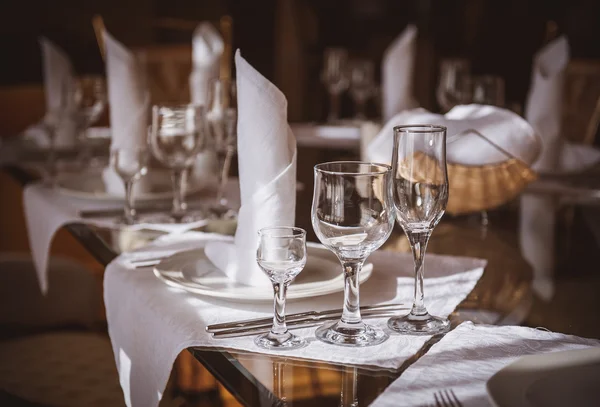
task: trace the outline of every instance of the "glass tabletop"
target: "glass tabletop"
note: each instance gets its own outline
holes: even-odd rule
[[[533,270],[521,254],[518,238],[519,222],[516,206],[509,206],[489,213],[489,224],[484,227],[479,214],[457,217],[445,216],[432,235],[428,248],[428,253],[484,258],[488,261],[484,274],[474,289],[450,316],[453,326],[465,320],[488,324],[514,324],[537,327],[542,326],[550,330],[582,336],[600,338],[600,326],[596,312],[600,307],[600,277],[596,266],[600,257],[593,238],[584,221],[576,216],[567,236],[559,223],[557,250],[555,254],[557,266],[553,273],[555,292],[551,300],[541,299],[533,289]],[[187,349],[194,359],[201,362],[238,401],[245,405],[340,405],[345,406],[368,405],[394,380],[442,337],[434,336],[420,351],[397,370],[373,369],[270,356],[257,353],[241,353],[199,348]],[[66,227],[102,265],[106,265],[121,252],[149,242],[161,235],[155,232],[139,231],[134,233],[104,230],[80,224],[73,224]],[[316,241],[310,222],[311,189],[307,189],[297,194],[297,225],[309,231],[309,240]],[[397,226],[382,250],[409,252],[408,240]],[[31,174],[16,167],[4,167],[7,172],[24,185],[36,179]],[[180,357],[178,364],[192,363]],[[173,374],[186,366],[175,366]],[[171,380],[171,386],[177,386],[176,380]]]

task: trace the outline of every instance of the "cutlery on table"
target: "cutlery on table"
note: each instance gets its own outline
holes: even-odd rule
[[[434,394],[435,403],[436,407],[462,407],[462,405],[451,388],[450,390],[445,389],[439,391]]]
[[[221,338],[250,335],[266,332],[271,328],[272,317],[233,322],[210,325],[206,327],[206,331],[213,334],[213,338]],[[315,325],[322,321],[335,320],[340,318],[342,314],[342,309],[335,309],[323,311],[311,311],[292,314],[286,317],[286,323],[289,327],[296,328],[306,327]],[[382,317],[394,315],[396,311],[410,309],[402,304],[387,304],[385,305],[366,306],[360,307],[362,316],[371,318],[378,317]]]

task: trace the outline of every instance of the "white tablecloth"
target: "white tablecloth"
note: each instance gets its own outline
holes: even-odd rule
[[[475,325],[470,322],[465,322],[446,335],[422,357],[410,367],[371,404],[372,407],[391,407],[435,405],[434,392],[444,389],[453,390],[456,396],[464,407],[491,406],[486,389],[486,382],[497,372],[520,357],[526,355],[587,348],[600,345],[600,341],[525,327]]]
[[[153,275],[151,269],[132,269],[127,266],[131,254],[125,254],[107,266],[104,284],[108,326],[121,382],[128,405],[150,407],[158,404],[176,356],[184,349],[191,346],[232,349],[347,364],[395,369],[419,350],[430,337],[391,335],[389,340],[378,346],[362,348],[335,347],[314,339],[314,327],[295,330],[298,335],[311,339],[307,348],[283,352],[269,352],[258,349],[253,342],[253,337],[214,339],[205,332],[205,327],[210,324],[272,315],[272,304],[232,303],[195,295],[167,286]],[[473,288],[481,276],[486,262],[480,259],[428,255],[426,261],[425,299],[429,309],[435,315],[448,316]],[[379,251],[370,256],[368,261],[374,264],[373,275],[361,287],[361,305],[402,302],[410,306],[414,289],[412,255]],[[343,294],[338,294],[290,302],[287,308],[288,313],[310,310],[319,310],[342,307]],[[190,249],[190,241],[182,240],[182,234],[176,242],[157,242],[135,254],[137,258],[168,250]],[[387,318],[370,319],[369,323],[385,328]],[[201,238],[191,233],[191,240],[201,246]]]

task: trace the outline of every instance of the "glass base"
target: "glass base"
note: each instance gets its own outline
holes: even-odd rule
[[[304,339],[289,332],[279,335],[274,334],[270,332],[256,337],[254,341],[257,346],[264,349],[273,350],[288,350],[301,348],[306,346],[308,344]]]
[[[388,320],[388,327],[394,331],[402,334],[415,335],[433,335],[448,332],[450,328],[450,321],[446,318],[442,318],[430,315],[429,313],[422,315],[416,315],[410,314],[400,317],[393,317]]]
[[[341,346],[358,347],[372,346],[382,343],[390,337],[381,329],[362,323],[356,324],[345,324],[340,321],[332,324],[326,324],[318,328],[314,335],[320,340],[327,343]]]

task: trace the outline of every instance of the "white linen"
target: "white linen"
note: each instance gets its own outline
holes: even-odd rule
[[[220,242],[210,244],[206,250],[208,258],[231,279],[247,285],[270,287],[270,281],[256,263],[256,250],[258,246],[258,229],[270,226],[293,226],[295,219],[296,187],[296,164],[297,154],[295,137],[287,122],[287,101],[282,92],[243,59],[238,49],[235,56],[238,93],[238,157],[240,180],[241,206],[238,218],[238,224],[234,244]]]
[[[150,97],[145,78],[145,71],[136,56],[108,33],[104,31],[109,108],[111,127],[111,150],[118,149],[134,151],[145,147],[147,143],[150,102]],[[112,194],[124,196],[123,182],[119,175],[109,166],[103,170],[103,177],[107,190]],[[150,191],[150,181],[142,177],[136,184],[133,195]]]
[[[47,266],[49,252],[54,235],[61,227],[73,223],[85,223],[105,228],[116,229],[121,228],[116,223],[116,219],[82,219],[79,215],[80,211],[93,210],[116,209],[122,208],[122,204],[113,202],[79,199],[61,194],[58,190],[47,187],[41,184],[31,184],[24,188],[23,203],[30,247],[34,264],[36,269],[41,290],[45,293],[48,289]],[[204,225],[204,221],[180,225],[140,224],[126,227],[129,230],[137,230],[144,229],[155,230],[168,233],[180,233]],[[230,205],[235,209],[239,203],[238,183],[231,180],[225,193]],[[209,202],[215,198],[208,197],[200,200],[200,202]]]
[[[537,329],[514,326],[498,326],[475,325],[470,322],[465,322],[449,333],[430,349],[427,353],[411,366],[372,403],[371,407],[391,407],[435,405],[434,393],[443,389],[452,389],[463,406],[492,406],[486,392],[486,382],[497,372],[520,357],[527,355],[581,349],[600,346],[600,341]]]
[[[192,45],[192,61],[193,65],[189,80],[190,84],[190,91],[191,103],[199,105],[206,105],[209,86],[210,81],[219,77],[219,64],[224,51],[224,42],[222,37],[212,24],[207,22],[203,22],[198,25],[193,34]]]
[[[382,100],[383,118],[385,122],[401,111],[419,106],[413,95],[413,72],[415,64],[417,29],[413,24],[407,26],[385,51],[382,63]]]
[[[506,161],[509,157],[503,152],[497,146],[528,164],[534,162],[539,153],[540,145],[539,139],[530,125],[518,115],[508,110],[492,106],[472,104],[456,106],[444,115],[431,113],[424,109],[414,109],[400,113],[387,122],[377,136],[367,145],[365,155],[370,161],[385,163],[391,163],[394,135],[393,128],[398,125],[419,124],[433,124],[447,127],[447,162],[466,165],[481,165],[492,164]],[[491,143],[472,132],[467,130],[476,130],[493,143]],[[460,133],[464,135],[452,138]]]
[[[316,340],[310,341],[306,348],[290,351],[268,351],[256,348],[253,337],[214,339],[205,331],[206,325],[272,315],[272,303],[240,303],[226,302],[195,295],[167,286],[148,269],[129,270],[126,265],[131,254],[125,254],[111,263],[105,271],[104,294],[109,332],[124,394],[128,405],[150,407],[158,404],[176,356],[187,347],[197,346],[266,353],[287,357],[321,360],[333,363],[342,363],[396,369],[408,358],[415,354],[430,337],[393,335],[384,343],[373,347],[359,348],[337,347]],[[448,316],[473,288],[481,276],[486,262],[480,259],[430,255],[426,259],[425,299],[432,314]],[[374,266],[373,275],[361,287],[361,305],[403,302],[410,306],[414,290],[413,260],[411,254],[376,251],[368,259]],[[343,293],[290,302],[286,307],[286,312],[291,313],[309,310],[320,310],[342,307]],[[190,242],[181,241],[182,236],[172,244],[168,237],[162,242],[144,248],[134,255],[152,257],[153,253],[176,249],[190,249]],[[297,334],[307,338],[313,337],[316,327],[294,330]],[[387,318],[369,319],[369,323],[385,328]],[[189,238],[199,246],[203,244],[195,233]]]
[[[44,88],[46,103],[46,110],[47,114],[51,111],[67,107],[63,103],[71,103],[67,94],[73,90],[74,82],[74,71],[71,63],[68,57],[62,49],[45,37],[41,37],[39,40],[42,53]],[[56,131],[54,143],[56,148],[63,148],[74,147],[76,140],[76,131],[74,121],[64,120],[60,124]],[[24,136],[41,147],[49,147],[49,141],[46,130],[42,124],[38,124],[28,127],[24,132]]]

